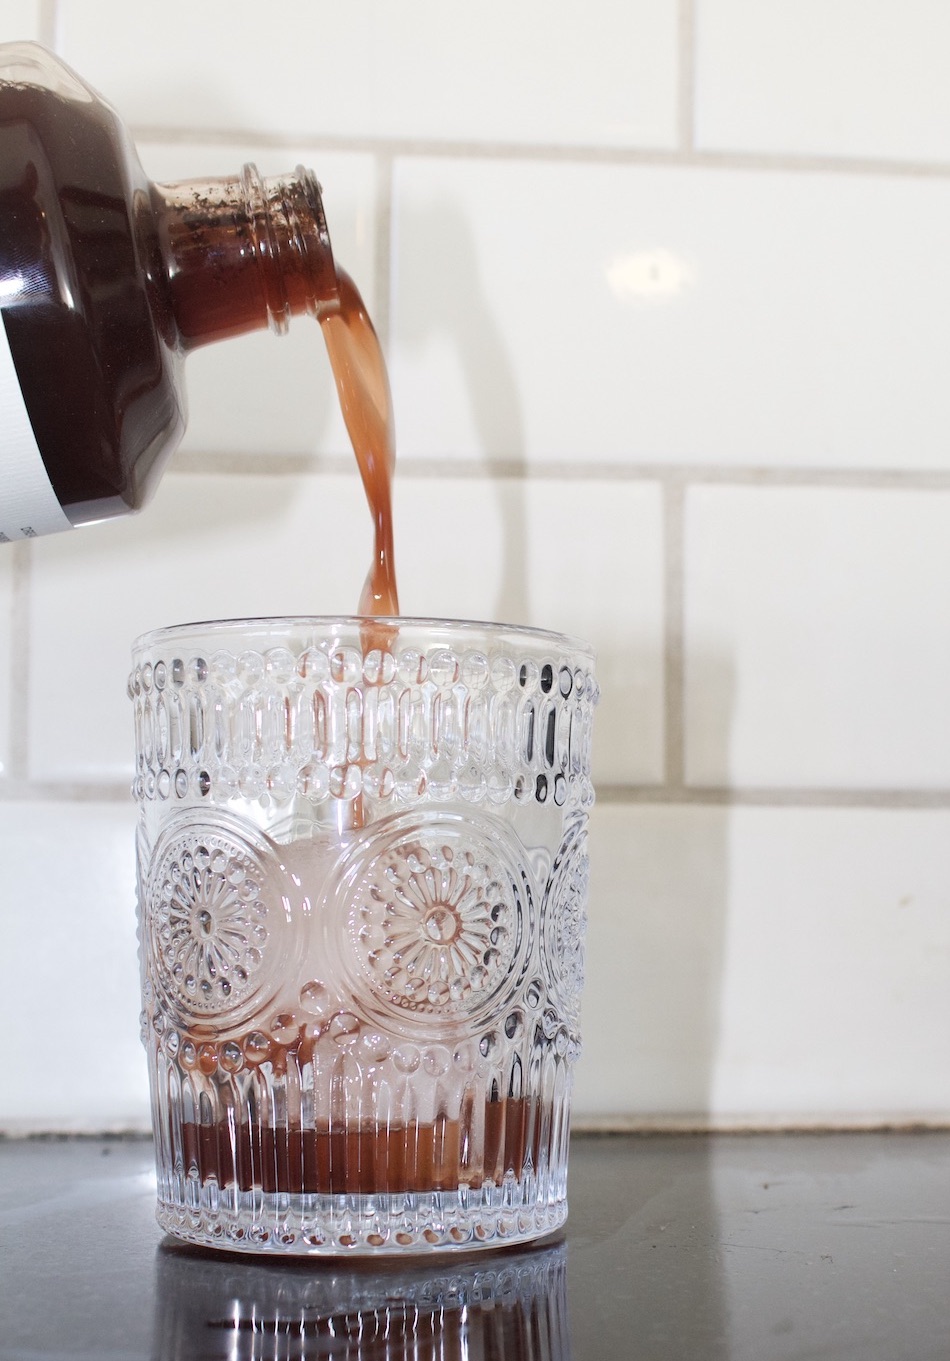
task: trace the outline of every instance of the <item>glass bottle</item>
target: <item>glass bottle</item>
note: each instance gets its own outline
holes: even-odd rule
[[[183,358],[198,346],[268,326],[281,333],[294,315],[326,316],[339,308],[338,284],[318,185],[313,173],[299,166],[291,175],[265,179],[249,164],[237,176],[162,185],[150,182],[115,111],[65,65],[36,43],[0,44],[0,473],[0,543],[136,511],[150,496],[185,428]]]

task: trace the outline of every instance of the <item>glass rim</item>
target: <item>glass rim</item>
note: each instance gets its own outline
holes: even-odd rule
[[[309,629],[326,632],[372,628],[425,630],[448,632],[457,637],[486,633],[500,639],[506,637],[544,644],[557,650],[582,654],[594,664],[595,652],[591,644],[575,635],[533,626],[490,621],[427,616],[294,615],[237,617],[199,620],[156,628],[137,635],[132,644],[133,655],[199,632],[210,632],[226,636],[268,630],[287,632],[293,629]]]

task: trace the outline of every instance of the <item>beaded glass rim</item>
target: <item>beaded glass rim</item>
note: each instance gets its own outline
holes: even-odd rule
[[[132,644],[133,657],[149,652],[159,645],[212,635],[219,637],[260,635],[286,638],[287,634],[307,632],[336,640],[345,635],[358,637],[367,630],[408,632],[427,635],[427,641],[434,644],[448,640],[462,640],[475,636],[489,636],[498,646],[509,642],[513,648],[520,644],[580,655],[593,666],[595,654],[591,644],[575,636],[530,626],[487,621],[405,616],[336,616],[302,615],[221,619],[178,624],[154,629],[137,637]]]

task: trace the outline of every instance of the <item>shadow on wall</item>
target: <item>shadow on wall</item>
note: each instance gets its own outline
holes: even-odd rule
[[[429,287],[424,306],[406,309],[406,318],[425,318],[418,327],[406,326],[400,338],[417,349],[444,334],[455,352],[464,382],[479,446],[494,477],[501,531],[503,559],[499,594],[491,618],[522,620],[530,618],[527,574],[526,525],[525,440],[521,404],[510,356],[502,331],[485,302],[477,250],[465,215],[447,200],[433,204],[426,211],[407,215],[400,225],[400,255],[408,277],[429,279]]]
[[[729,806],[622,800],[596,807],[592,827],[592,877],[584,1015],[585,1051],[578,1073],[578,1112],[588,1122],[614,1116],[622,1124],[706,1123],[713,1110],[723,982],[729,882]],[[702,687],[711,726],[705,743],[728,744],[734,691],[733,665],[727,657],[708,651],[696,659],[690,673],[690,688]]]
[[[679,805],[665,801],[630,803],[604,804],[594,817],[588,977],[584,1020],[586,1056],[578,1076],[579,1111],[589,1119],[609,1115],[644,1120],[672,1118],[704,1123],[712,1108],[719,1023],[728,881],[728,809],[723,806]],[[437,200],[401,221],[399,258],[408,278],[429,281],[424,305],[405,309],[405,321],[417,319],[416,328],[400,331],[400,340],[418,349],[445,337],[457,360],[480,448],[491,469],[499,459],[505,475],[493,479],[502,534],[503,571],[495,618],[530,619],[529,561],[526,541],[528,481],[523,414],[512,362],[502,328],[488,308],[476,245],[464,213],[447,200]],[[732,659],[709,649],[694,660],[689,682],[702,690],[710,730],[703,735],[706,759],[728,746],[734,691]],[[631,725],[640,707],[630,679],[652,670],[652,658],[620,653],[607,642],[599,647],[600,675],[609,677],[615,724],[626,686]]]

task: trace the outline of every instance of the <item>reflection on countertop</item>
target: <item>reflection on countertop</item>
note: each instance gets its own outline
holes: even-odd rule
[[[589,1361],[618,1358],[720,1361],[915,1361],[948,1354],[950,1347],[950,1132],[730,1136],[583,1136],[572,1141],[569,1225],[563,1239],[527,1249],[386,1261],[267,1261],[191,1249],[163,1237],[155,1222],[150,1143],[141,1139],[0,1140],[0,1361],[289,1361],[320,1357],[343,1361]]]
[[[534,1361],[569,1361],[565,1245],[510,1253],[482,1253],[461,1261],[442,1256],[409,1263],[279,1263],[220,1256],[165,1243],[156,1252],[154,1355],[165,1361],[188,1361],[199,1356],[212,1361],[291,1361],[303,1357],[330,1356],[348,1361],[473,1361],[477,1358],[530,1358]]]

